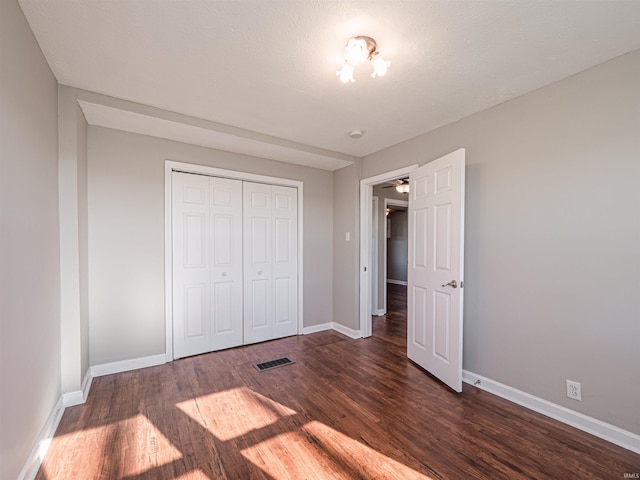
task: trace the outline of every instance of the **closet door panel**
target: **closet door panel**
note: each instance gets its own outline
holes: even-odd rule
[[[248,344],[273,339],[272,263],[273,259],[272,250],[273,240],[271,211],[272,205],[271,186],[249,182],[243,182],[243,219],[244,229],[243,233],[244,257],[244,343]]]
[[[211,350],[216,350],[233,347],[243,344],[243,312],[242,227],[242,182],[237,180],[209,177],[210,193],[210,215],[211,221],[210,244],[212,261],[210,270],[211,300],[210,306],[212,329]]]
[[[209,222],[209,182],[208,177],[197,176],[174,172],[172,178],[172,189],[173,223],[172,227],[173,243],[173,320],[174,359],[209,351],[211,340],[210,318],[208,309],[209,297],[209,278],[210,252],[207,247]]]
[[[297,334],[298,319],[297,189],[207,176],[174,172],[172,177],[173,291],[173,320],[174,358],[178,358]]]
[[[273,268],[274,330],[274,339],[297,334],[298,328],[297,303],[298,273],[297,228],[297,189],[288,187],[272,186],[272,220],[274,232],[273,239]]]

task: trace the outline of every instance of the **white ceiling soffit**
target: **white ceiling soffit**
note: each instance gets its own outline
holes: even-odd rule
[[[218,131],[211,129],[99,104],[81,100],[77,100],[89,125],[99,126],[161,138],[226,151],[332,171],[345,167],[353,163],[346,155],[320,152],[320,149],[312,149],[304,146],[286,145],[290,142],[276,140],[278,144],[251,138],[248,131],[246,136]]]
[[[640,47],[640,0],[473,0],[184,0],[106,1],[84,0],[18,0],[58,83],[316,148],[361,157],[429,131],[571,75]],[[356,68],[354,84],[341,84],[336,76],[347,40],[356,34],[374,37],[383,56],[392,62],[387,76],[371,79],[370,64]],[[351,139],[347,133],[355,129],[364,130],[363,138]]]

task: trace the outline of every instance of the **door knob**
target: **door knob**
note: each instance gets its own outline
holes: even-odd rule
[[[225,277],[227,276],[227,272],[222,272],[222,276]]]
[[[256,272],[259,274],[257,275],[262,275],[263,272],[261,271]]]
[[[448,283],[441,286],[443,287],[450,286],[453,288],[457,288],[457,281],[455,280],[453,280]]]

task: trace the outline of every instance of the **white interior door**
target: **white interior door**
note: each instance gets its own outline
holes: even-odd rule
[[[242,181],[174,172],[172,178],[173,300],[173,323],[174,359],[242,344],[242,252],[241,248],[242,228]]]
[[[414,170],[410,175],[409,230],[408,310],[407,355],[412,360],[438,378],[458,393],[462,391],[463,298],[464,201],[465,181],[465,150],[461,149]]]
[[[273,339],[297,334],[298,328],[298,277],[297,220],[298,216],[297,207],[297,190],[290,187],[272,186],[273,262]]]
[[[245,343],[253,343],[267,340],[272,338],[272,236],[271,207],[272,198],[270,185],[245,182],[243,186],[244,260],[244,331]]]
[[[297,190],[294,188],[244,182],[243,190],[244,202],[243,216],[244,232],[244,342],[248,344],[296,334],[297,330]]]
[[[211,293],[212,351],[243,345],[243,299],[242,204],[242,181],[213,177],[209,177],[210,184],[211,226],[210,236],[211,240]]]

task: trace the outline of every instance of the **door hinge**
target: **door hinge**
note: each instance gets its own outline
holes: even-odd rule
[[[367,271],[367,267],[365,265],[364,269],[365,273]]]
[[[464,281],[461,281],[460,283],[460,287],[461,289],[464,288]]]

